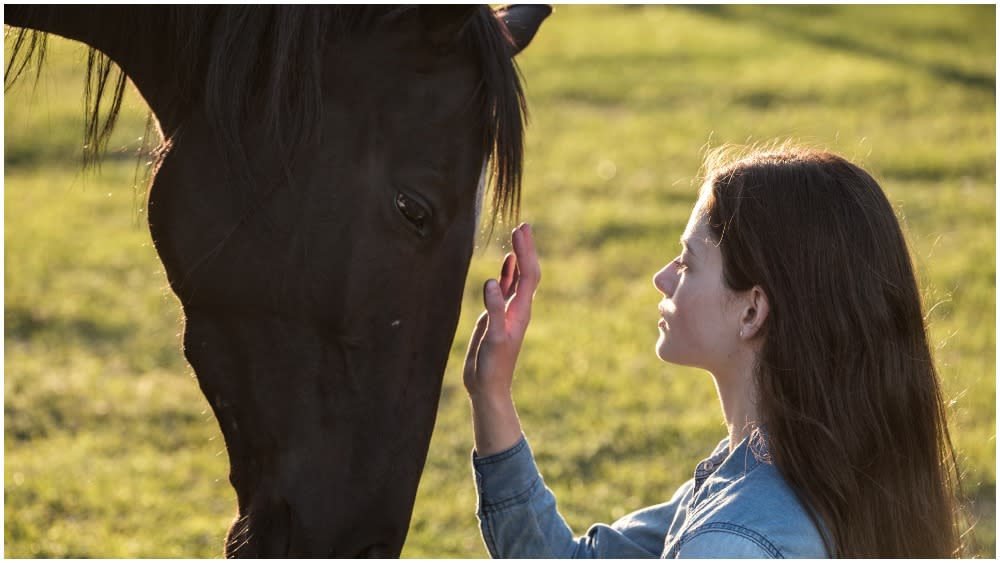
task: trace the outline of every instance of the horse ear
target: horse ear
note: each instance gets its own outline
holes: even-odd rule
[[[542,23],[552,12],[552,7],[547,5],[512,5],[500,9],[495,12],[496,17],[505,23],[513,42],[513,49],[511,56],[517,55],[530,43]]]
[[[481,6],[473,5],[440,5],[419,5],[419,17],[426,33],[432,43],[443,46],[450,45],[457,37],[463,28],[479,10]]]

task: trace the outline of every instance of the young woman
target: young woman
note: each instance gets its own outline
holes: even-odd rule
[[[475,439],[474,465],[482,533],[491,555],[499,557],[920,557],[949,557],[959,555],[955,493],[958,477],[937,376],[927,342],[919,294],[907,246],[892,208],[878,184],[864,170],[831,153],[783,146],[708,163],[704,183],[682,239],[684,252],[655,274],[652,282],[662,295],[656,354],[666,362],[703,368],[713,375],[729,433],[667,502],[632,513],[612,525],[594,525],[583,537],[575,537],[558,513],[554,497],[541,479],[520,426],[510,390],[514,368],[530,318],[531,302],[541,277],[530,226],[522,225],[511,234],[514,252],[505,259],[499,279],[485,282],[483,312],[471,338],[463,378],[472,403]]]

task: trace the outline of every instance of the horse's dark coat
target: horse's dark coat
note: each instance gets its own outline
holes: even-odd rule
[[[5,23],[77,39],[104,53],[125,71],[151,107],[165,141],[150,192],[148,215],[154,242],[185,313],[184,349],[226,439],[239,514],[226,539],[227,556],[397,556],[402,548],[434,421],[443,372],[456,325],[476,228],[477,188],[486,162],[492,160],[495,216],[517,210],[521,164],[523,99],[511,57],[525,47],[551,9],[537,6],[514,7],[495,14],[486,8],[432,7],[52,7],[6,7]],[[94,58],[93,84],[107,86],[110,69]],[[105,128],[91,117],[90,144],[97,151]],[[6,82],[20,74],[20,64],[12,59]],[[14,49],[14,58],[32,50]]]

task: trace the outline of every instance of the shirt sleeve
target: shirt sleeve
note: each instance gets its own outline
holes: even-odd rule
[[[554,495],[544,484],[526,439],[522,436],[520,441],[509,450],[492,456],[480,458],[473,454],[473,466],[478,493],[479,504],[477,512],[484,541],[491,556],[495,558],[646,558],[659,557],[662,551],[667,527],[673,516],[671,507],[666,509],[671,514],[656,513],[656,507],[636,513],[639,517],[626,517],[612,525],[594,524],[584,536],[576,537],[558,512]]]

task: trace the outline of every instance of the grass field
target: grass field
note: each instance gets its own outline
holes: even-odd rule
[[[832,149],[861,163],[880,180],[904,222],[924,294],[932,343],[948,400],[952,435],[959,453],[973,528],[968,556],[995,557],[996,364],[995,301],[995,6],[651,7],[559,6],[520,59],[531,111],[521,218],[533,223],[545,273],[514,388],[523,425],[564,516],[577,533],[668,497],[725,431],[709,375],[663,364],[654,356],[657,294],[649,280],[673,256],[693,199],[704,145],[789,138]],[[8,557],[217,557],[236,506],[220,431],[180,350],[180,314],[140,214],[143,196],[135,191],[135,147],[144,130],[145,108],[132,94],[101,172],[81,172],[83,50],[56,40],[37,89],[25,80],[5,97],[4,452],[4,555]],[[467,280],[464,311],[445,378],[440,412],[403,557],[485,557],[474,514],[475,498],[470,466],[471,428],[460,368],[484,278],[495,276],[505,246],[482,237]]]

